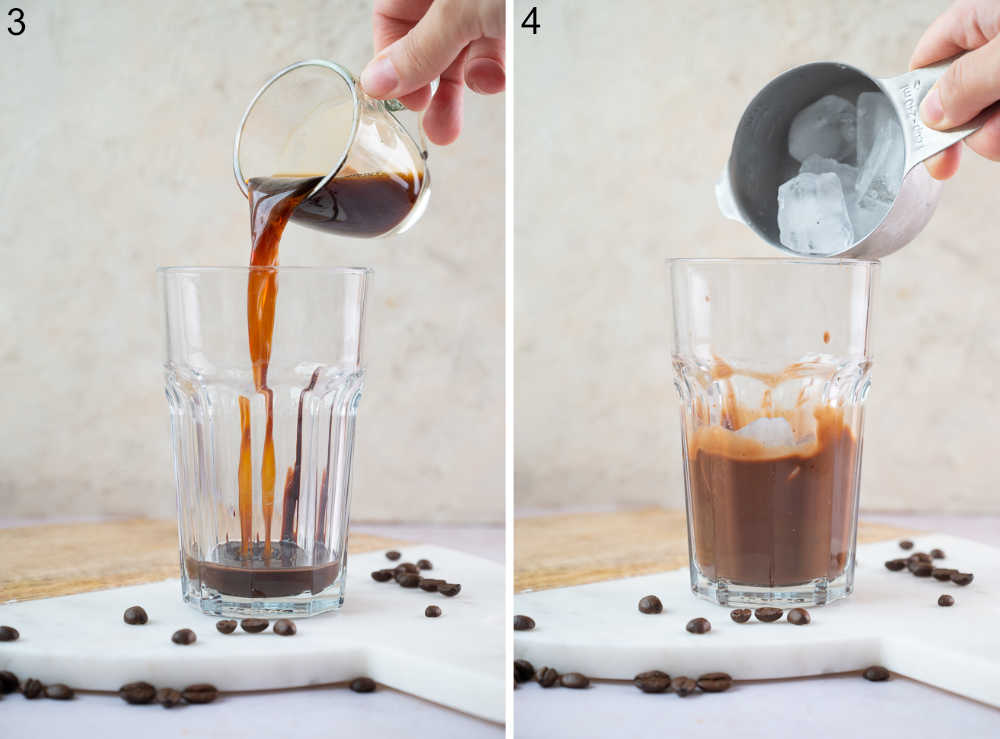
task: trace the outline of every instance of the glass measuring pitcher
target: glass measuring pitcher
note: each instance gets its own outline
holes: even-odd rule
[[[290,217],[294,222],[339,235],[368,238],[404,233],[420,218],[427,206],[430,190],[426,142],[421,131],[419,145],[394,114],[404,107],[397,101],[372,99],[361,88],[358,79],[345,68],[333,62],[315,59],[298,62],[281,70],[262,86],[246,108],[236,135],[233,159],[234,174],[241,190],[248,198],[251,190],[268,194],[298,186],[296,181],[311,180],[308,196]]]

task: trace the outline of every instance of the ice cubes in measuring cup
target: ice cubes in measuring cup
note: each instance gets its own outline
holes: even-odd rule
[[[849,164],[842,163],[834,159],[822,157],[816,154],[810,154],[802,163],[799,169],[799,173],[810,173],[814,174],[833,173],[837,175],[840,180],[845,197],[847,193],[854,193],[858,172],[857,168]]]
[[[788,151],[797,160],[801,162],[812,154],[845,162],[853,160],[855,156],[856,144],[857,113],[854,105],[841,97],[833,95],[826,95],[800,111],[791,122],[788,137]]]
[[[737,435],[753,439],[766,446],[772,447],[787,446],[794,446],[796,442],[795,434],[790,424],[785,418],[779,417],[772,418],[764,417],[755,420],[736,431]]]
[[[850,247],[854,242],[854,232],[843,190],[839,177],[831,172],[816,174],[807,172],[799,175],[781,185],[778,192],[778,224],[781,243],[789,249],[798,253],[808,255],[831,255]]]
[[[890,207],[902,181],[905,153],[905,143],[902,130],[894,109],[888,98],[881,91],[860,94],[858,101],[858,125],[857,129],[859,173],[856,185],[856,196],[858,200],[867,198]]]

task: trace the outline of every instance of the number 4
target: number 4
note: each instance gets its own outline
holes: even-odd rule
[[[521,24],[521,28],[530,28],[533,35],[538,33],[540,26],[537,20],[537,6],[533,6]]]

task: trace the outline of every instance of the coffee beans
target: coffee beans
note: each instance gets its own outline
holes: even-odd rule
[[[910,567],[912,574],[917,577],[930,577],[934,567],[929,563],[920,561]]]
[[[429,618],[436,618],[441,616],[442,612],[439,606],[433,605],[429,605],[425,610],[424,615]]]
[[[297,632],[297,628],[295,623],[289,619],[280,619],[274,622],[273,629],[274,633],[280,636],[294,636]]]
[[[540,686],[544,688],[549,688],[555,685],[559,679],[559,674],[554,668],[544,667],[537,672],[537,680]]]
[[[401,556],[400,552],[393,550],[391,550],[386,552],[385,556],[390,560],[393,561],[399,560]]]
[[[946,557],[944,553],[941,549],[935,548],[930,551],[930,556],[935,559],[941,559]]]
[[[794,625],[808,625],[811,621],[811,617],[808,611],[802,608],[793,608],[788,611],[787,618],[788,622]]]
[[[908,561],[931,562],[931,558],[930,554],[923,552],[915,552],[908,557]]]
[[[638,609],[641,613],[648,614],[660,614],[663,610],[662,603],[658,597],[654,595],[648,595],[641,598],[638,603]]]
[[[26,699],[35,699],[41,696],[44,690],[44,687],[40,681],[34,678],[30,678],[25,681],[22,691],[23,695]]]
[[[418,573],[419,570],[416,564],[405,562],[397,565],[393,570],[394,575],[398,576],[402,573]]]
[[[737,623],[745,623],[750,620],[751,614],[750,609],[735,609],[730,612],[730,616],[733,621]]]
[[[221,620],[216,622],[216,629],[223,634],[230,634],[234,632],[238,625],[235,620]]]
[[[154,686],[149,683],[140,681],[126,684],[119,689],[119,695],[125,702],[135,705],[141,705],[151,703],[156,695],[156,690]]]
[[[975,576],[971,573],[965,573],[955,572],[951,574],[951,581],[956,584],[962,586],[969,585],[973,580]]]
[[[891,571],[900,571],[906,567],[906,560],[902,559],[893,559],[885,562],[885,567]]]
[[[945,568],[936,568],[932,570],[931,576],[938,581],[949,581],[953,573],[957,573],[957,570]]]
[[[386,582],[392,579],[394,574],[392,570],[386,569],[376,570],[371,573],[371,577],[378,582]]]
[[[437,592],[439,586],[446,583],[445,581],[437,579],[426,578],[422,578],[418,587],[427,592]]]
[[[695,692],[697,685],[696,681],[684,676],[676,677],[671,681],[671,691],[675,693],[680,697],[686,697]]]
[[[449,583],[443,579],[431,578],[422,578],[419,573],[433,569],[432,563],[426,559],[420,559],[417,563],[401,562],[393,568],[375,570],[371,572],[372,579],[378,582],[387,582],[393,579],[399,586],[409,589],[419,588],[426,592],[439,592],[447,597],[453,597],[461,591],[461,585],[456,583]],[[385,554],[390,560],[397,561],[402,555],[396,551],[390,551]]]
[[[64,684],[57,683],[46,686],[44,690],[45,697],[56,700],[69,700],[73,698],[75,694],[73,690]]]
[[[241,621],[240,625],[243,630],[249,633],[258,633],[262,632],[268,628],[268,622],[266,619],[254,618],[246,618]]]
[[[13,641],[19,639],[19,633],[17,629],[4,625],[0,627],[0,641]]]
[[[534,677],[535,673],[533,665],[526,660],[520,659],[514,661],[514,677],[516,682],[521,683],[530,681]]]
[[[421,570],[429,570],[433,569],[432,564],[429,560],[425,559],[419,559],[416,564],[417,568]]]
[[[944,594],[939,597],[937,602],[939,606],[946,607],[951,607],[954,603],[954,598],[950,595]]]
[[[197,638],[195,632],[188,628],[184,628],[174,632],[171,639],[175,644],[182,645],[189,645],[194,643]]]
[[[703,634],[709,632],[711,629],[711,624],[706,618],[699,617],[689,621],[686,626],[687,631],[694,634]]]
[[[782,609],[774,607],[760,607],[755,610],[754,614],[759,621],[766,622],[774,622],[780,619],[783,613]]]
[[[903,540],[899,542],[900,549],[908,550],[912,549],[914,545],[912,541],[908,540]]]
[[[148,616],[145,610],[141,606],[135,605],[125,609],[123,616],[124,623],[131,625],[142,625],[148,623]]]
[[[662,693],[670,689],[671,679],[667,673],[658,670],[652,670],[637,674],[632,682],[644,693]]]
[[[408,572],[404,572],[397,575],[397,581],[400,586],[404,588],[417,588],[421,580],[420,576],[414,573]]]
[[[452,597],[458,594],[461,590],[461,585],[459,584],[446,583],[438,586],[438,592],[448,597]]]
[[[518,614],[514,616],[513,625],[514,630],[519,631],[525,631],[534,629],[536,624],[534,620],[530,617],[525,615]]]
[[[15,692],[20,686],[19,680],[15,674],[9,671],[0,671],[0,694],[7,694]]]
[[[190,704],[205,704],[213,702],[218,696],[218,691],[216,687],[210,684],[204,683],[187,686],[181,693],[184,700]]]
[[[732,684],[732,680],[731,676],[723,672],[714,672],[705,674],[699,677],[696,682],[698,688],[705,692],[722,692],[728,690]]]
[[[370,693],[375,691],[376,687],[376,683],[371,679],[367,677],[359,677],[352,681],[349,688],[354,692],[359,693]]]
[[[890,675],[889,671],[885,668],[880,666],[872,666],[863,671],[862,676],[867,680],[875,682],[888,680]]]
[[[156,703],[160,704],[165,708],[171,708],[179,704],[182,700],[182,694],[177,690],[170,688],[162,688],[156,691],[155,698]]]
[[[573,672],[564,674],[560,677],[559,682],[562,687],[574,689],[584,689],[590,686],[590,679],[580,673]]]

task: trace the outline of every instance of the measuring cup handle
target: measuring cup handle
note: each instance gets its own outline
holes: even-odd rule
[[[908,154],[904,171],[908,172],[912,167],[963,139],[981,126],[988,114],[982,114],[962,125],[946,131],[939,131],[923,125],[918,109],[923,99],[952,63],[962,54],[936,64],[917,69],[897,77],[879,80],[880,85],[901,113]]]

